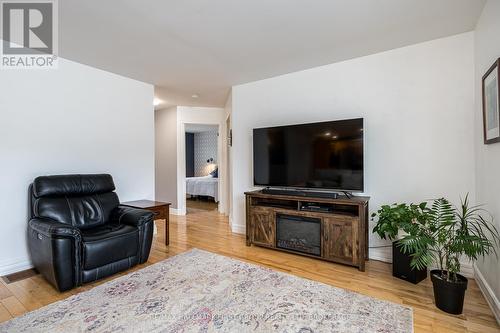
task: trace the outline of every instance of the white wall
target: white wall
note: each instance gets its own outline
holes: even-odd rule
[[[154,153],[153,86],[76,63],[60,59],[59,68],[52,70],[2,70],[0,77],[0,275],[24,269],[30,266],[26,240],[26,233],[28,213],[28,185],[38,175],[81,173],[110,173],[114,177],[119,197],[123,201],[154,197]]]
[[[170,202],[172,211],[178,208],[177,189],[177,106],[169,108],[155,111],[155,196],[156,200],[164,202]]]
[[[489,0],[486,5],[476,28],[475,37],[475,92],[476,96],[475,115],[476,168],[477,198],[478,203],[485,204],[485,208],[493,214],[496,226],[500,229],[500,143],[484,145],[483,140],[483,132],[481,78],[486,72],[496,59],[500,58],[500,45],[499,41],[500,31],[500,0]],[[484,279],[482,288],[490,302],[498,319],[500,320],[500,261],[494,256],[490,256],[477,262],[477,269],[480,275],[478,280]]]
[[[233,231],[244,232],[244,192],[253,188],[252,165],[252,128],[259,127],[361,117],[365,118],[365,192],[372,197],[370,204],[371,212],[384,203],[419,201],[444,196],[458,202],[459,196],[469,192],[474,196],[475,186],[474,166],[473,91],[473,33],[463,34],[299,72],[233,87],[232,94],[232,124],[233,128],[232,173],[233,189],[232,193]],[[384,244],[371,233],[369,246]],[[385,255],[372,249],[369,254],[373,258]]]
[[[185,175],[186,175],[185,154],[185,133],[186,124],[200,124],[217,125],[219,133],[225,131],[224,114],[224,109],[220,108],[206,107],[197,107],[177,106],[177,187],[178,209],[178,214],[182,215],[186,215],[186,204],[185,200],[186,196]],[[222,193],[222,190],[225,186],[225,168],[221,168],[219,171],[219,193]],[[222,136],[219,134],[218,141],[218,149],[217,156],[221,156],[219,162],[219,166],[224,164],[222,152]],[[222,202],[225,198],[221,197],[221,203],[219,206],[219,211],[221,210]]]

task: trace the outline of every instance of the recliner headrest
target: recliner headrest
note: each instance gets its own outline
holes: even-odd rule
[[[112,176],[108,174],[87,174],[83,175],[64,175],[42,176],[36,178],[33,183],[33,195],[38,198],[43,197],[72,196],[79,196],[88,195],[111,192],[115,190],[115,187]]]

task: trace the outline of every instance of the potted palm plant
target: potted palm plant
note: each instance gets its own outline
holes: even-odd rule
[[[427,277],[427,268],[415,269],[410,266],[412,258],[411,253],[403,253],[399,240],[409,227],[415,223],[425,223],[427,217],[427,203],[424,202],[418,205],[414,204],[396,203],[392,205],[383,205],[377,212],[372,214],[372,221],[376,222],[373,232],[378,234],[383,239],[388,239],[392,241],[393,264],[393,276],[415,284],[419,283]]]
[[[460,206],[455,208],[449,201],[443,198],[434,200],[431,207],[426,212],[426,219],[421,221],[423,223],[413,223],[405,228],[406,234],[400,241],[403,252],[412,254],[411,267],[418,269],[437,265],[437,269],[431,270],[431,278],[433,285],[436,306],[443,311],[453,314],[462,314],[464,298],[468,282],[467,278],[459,274],[460,270],[460,258],[465,257],[472,261],[476,260],[481,256],[496,253],[496,248],[500,241],[499,233],[492,223],[492,219],[488,213],[479,206],[470,206],[468,194],[461,202]]]

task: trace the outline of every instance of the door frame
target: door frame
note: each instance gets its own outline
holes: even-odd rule
[[[187,121],[182,120],[178,121],[177,134],[177,205],[178,215],[186,215],[187,211],[186,204],[186,153],[185,140],[186,126],[187,124],[200,125],[210,125],[217,126],[218,135],[217,142],[217,164],[219,171],[219,181],[218,188],[219,198],[218,207],[219,213],[225,207],[226,197],[224,194],[225,190],[225,181],[226,177],[225,158],[222,152],[222,147],[224,142],[221,134],[225,129],[223,122],[211,121]]]

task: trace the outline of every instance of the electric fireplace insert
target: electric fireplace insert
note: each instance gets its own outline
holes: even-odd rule
[[[285,249],[317,256],[321,256],[321,220],[318,218],[313,218],[298,216],[294,216],[282,214],[277,214],[276,221],[277,225],[276,236],[276,247]]]

